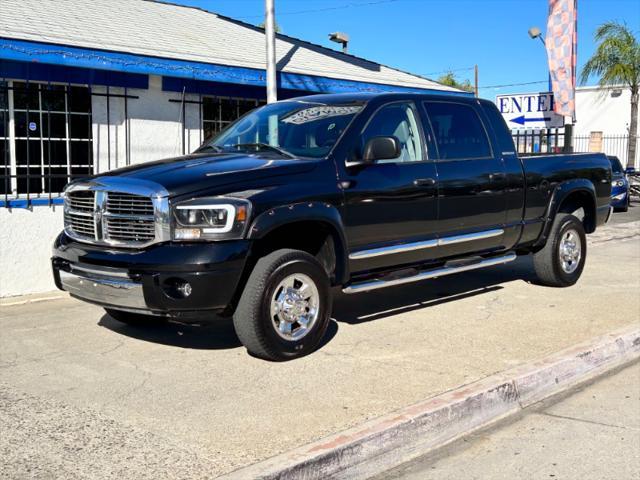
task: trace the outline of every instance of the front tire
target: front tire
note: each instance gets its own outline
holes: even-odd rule
[[[572,215],[559,213],[554,220],[547,242],[543,249],[533,254],[533,262],[535,271],[541,284],[556,287],[567,287],[575,284],[581,276],[585,263],[587,251],[586,237],[583,224],[579,219]]]
[[[258,261],[247,282],[233,317],[234,328],[240,340],[250,354],[260,358],[276,361],[294,359],[311,353],[319,346],[325,334],[330,320],[331,306],[331,296],[329,279],[324,267],[311,255],[300,250],[283,249],[272,252]]]

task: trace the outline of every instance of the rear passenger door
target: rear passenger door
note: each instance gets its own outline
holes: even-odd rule
[[[506,217],[505,170],[499,152],[494,151],[477,105],[473,103],[450,101],[426,101],[424,104],[437,150],[438,194],[438,225],[439,243],[438,252],[441,257],[499,249],[503,244],[503,229]]]

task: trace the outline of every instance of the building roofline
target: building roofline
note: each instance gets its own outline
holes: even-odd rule
[[[395,67],[362,57],[332,49],[322,45],[303,39],[276,32],[276,37],[284,40],[288,40],[302,43],[328,52],[338,57],[342,56],[366,62],[374,63],[381,66],[415,77],[417,79],[430,81],[436,84],[452,88],[454,92],[463,91],[440,83],[428,77]],[[216,16],[223,19],[247,28],[264,33],[265,29],[253,24],[195,6],[178,4],[170,1],[160,0],[141,0],[149,3],[162,4],[183,8],[198,10],[208,14]],[[421,88],[428,88],[426,87],[418,87]]]

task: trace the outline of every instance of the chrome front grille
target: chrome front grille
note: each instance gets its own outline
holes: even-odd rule
[[[108,185],[86,185],[78,184],[69,188],[65,195],[65,229],[68,235],[81,241],[103,245],[129,247],[134,248],[169,239],[168,202],[165,195],[161,197],[148,187],[132,187],[131,191],[139,191],[145,195],[120,191],[123,188],[118,185],[119,191],[111,191]],[[104,183],[115,181],[110,179]]]
[[[107,195],[106,209],[109,213],[128,215],[134,215],[153,216],[154,212],[153,204],[150,198],[132,194],[115,192],[108,192]]]
[[[105,216],[104,223],[104,227],[105,237],[108,239],[126,242],[146,243],[154,240],[155,236],[155,225],[153,219],[153,215],[150,219],[120,218]]]
[[[69,193],[65,199],[65,212],[64,217],[65,227],[67,231],[80,238],[87,239],[96,239],[96,226],[94,213],[95,207],[95,191],[78,191]]]
[[[151,198],[133,194],[116,192],[106,192],[106,205],[105,209],[103,231],[106,239],[125,242],[144,243],[153,241],[155,237],[154,206]]]
[[[69,208],[75,211],[80,212],[86,212],[93,213],[95,206],[95,192],[86,190],[82,191],[77,191],[70,193],[67,197],[67,201]]]

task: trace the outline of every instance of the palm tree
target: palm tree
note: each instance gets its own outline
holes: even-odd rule
[[[599,86],[604,87],[621,84],[629,87],[631,91],[631,117],[629,125],[629,136],[627,166],[633,166],[635,162],[637,138],[638,105],[640,81],[640,45],[632,30],[625,23],[608,22],[599,26],[595,33],[595,39],[598,44],[595,52],[583,67],[581,74],[581,83],[586,83],[591,75],[599,76]]]

